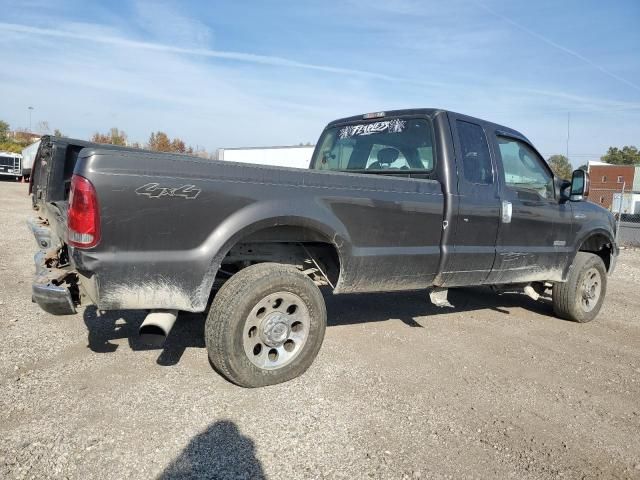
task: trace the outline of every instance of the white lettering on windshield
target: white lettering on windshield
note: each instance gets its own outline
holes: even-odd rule
[[[355,136],[369,135],[386,131],[389,133],[400,133],[404,130],[406,122],[404,120],[396,119],[391,120],[365,124],[352,125],[343,127],[339,132],[339,138],[343,139]]]

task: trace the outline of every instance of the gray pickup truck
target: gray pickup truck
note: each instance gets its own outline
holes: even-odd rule
[[[248,165],[100,145],[64,138],[44,137],[35,160],[30,189],[37,215],[30,223],[38,244],[33,298],[47,313],[71,314],[81,305],[94,305],[101,310],[126,309],[149,310],[140,332],[150,341],[167,336],[179,311],[206,312],[205,340],[211,364],[230,381],[249,388],[284,382],[305,372],[321,347],[326,325],[326,309],[319,286],[324,285],[336,294],[426,289],[435,305],[447,305],[447,288],[486,285],[521,289],[533,299],[550,287],[556,315],[580,322],[592,321],[600,309],[617,254],[613,215],[586,200],[589,175],[578,169],[570,182],[555,177],[542,157],[522,133],[493,123],[439,109],[414,109],[367,114],[333,121],[322,132],[308,170]]]

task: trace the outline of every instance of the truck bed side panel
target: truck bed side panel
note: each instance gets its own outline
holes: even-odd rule
[[[193,311],[204,310],[213,280],[224,255],[242,236],[260,229],[280,225],[303,226],[320,233],[338,249],[342,272],[335,292],[350,292],[425,288],[432,283],[438,268],[444,203],[440,184],[436,181],[385,176],[308,171],[212,161],[183,156],[137,152],[84,151],[78,161],[76,172],[90,179],[97,189],[100,206],[102,237],[99,246],[87,251],[74,250],[71,255],[79,271],[90,276],[98,292],[100,308],[174,308]]]

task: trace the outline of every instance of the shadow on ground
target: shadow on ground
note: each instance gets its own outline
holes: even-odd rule
[[[127,339],[131,350],[162,350],[156,362],[163,366],[171,366],[177,364],[188,347],[204,348],[204,316],[200,314],[181,312],[163,347],[155,347],[145,344],[138,335],[138,331],[146,315],[146,311],[136,310],[129,310],[101,312],[93,306],[85,308],[83,318],[88,330],[88,343],[91,350],[98,353],[110,353],[116,351],[118,347],[114,340]]]
[[[242,435],[233,421],[224,420],[213,423],[203,432],[194,437],[183,451],[165,470],[157,479],[163,480],[186,479],[249,479],[256,480],[265,478],[261,462],[256,458],[254,442],[249,438]]]
[[[449,301],[455,308],[437,307],[430,303],[426,291],[332,295],[329,290],[324,291],[328,314],[328,326],[346,325],[385,321],[397,319],[410,327],[422,327],[415,318],[488,309],[506,315],[510,314],[508,307],[518,307],[546,316],[553,316],[553,311],[549,297],[535,301],[523,294],[513,293],[497,294],[488,288],[461,288],[449,290]],[[99,312],[94,306],[85,308],[84,320],[88,330],[89,348],[96,353],[113,353],[118,347],[114,340],[127,339],[131,350],[156,350],[160,348],[148,346],[139,339],[138,330],[146,315],[144,311],[132,310]],[[177,364],[187,348],[205,348],[204,333],[205,314],[182,312],[166,341],[157,360],[158,365],[171,366]]]
[[[543,297],[536,301],[521,293],[508,293],[498,294],[485,286],[475,288],[458,288],[449,290],[448,300],[455,308],[443,307],[437,307],[430,302],[427,291],[372,293],[353,295],[324,295],[327,305],[329,326],[355,324],[370,322],[385,321],[392,319],[397,319],[410,327],[423,327],[416,321],[416,317],[433,316],[454,313],[461,313],[489,309],[505,315],[510,315],[508,308],[518,307],[546,316],[553,315],[553,309],[549,297]]]

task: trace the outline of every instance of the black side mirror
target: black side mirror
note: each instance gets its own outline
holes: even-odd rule
[[[573,172],[571,184],[570,195],[570,201],[581,201],[586,199],[589,194],[589,190],[590,182],[588,173],[583,170],[579,169]]]
[[[570,191],[571,183],[569,180],[561,179],[556,177],[554,180],[554,184],[556,191],[556,197],[560,203],[564,203],[570,199]]]

